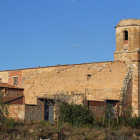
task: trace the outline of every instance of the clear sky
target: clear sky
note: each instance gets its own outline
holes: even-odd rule
[[[115,50],[115,27],[120,20],[124,19],[135,18],[140,19],[140,0],[0,0],[0,61],[0,70],[8,70],[26,68],[50,66],[56,65],[85,63],[92,62],[113,61],[113,53]]]

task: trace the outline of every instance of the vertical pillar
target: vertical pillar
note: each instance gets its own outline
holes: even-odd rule
[[[133,111],[133,116],[136,115],[136,116],[140,115],[139,112],[139,81],[138,83],[139,77],[138,79],[139,75],[138,68],[139,68],[139,64],[138,60],[133,60],[132,63],[132,105],[133,109],[134,113]]]
[[[138,116],[140,116],[140,62],[138,62]]]

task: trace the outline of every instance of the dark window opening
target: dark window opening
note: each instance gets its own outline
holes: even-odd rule
[[[0,78],[0,83],[2,83],[2,78]]]
[[[89,73],[87,76],[87,81],[89,81],[91,79],[91,75]]]
[[[54,101],[50,99],[45,99],[44,102],[44,120],[45,120],[49,121],[53,123],[54,119]]]
[[[13,77],[13,85],[18,85],[18,77]]]
[[[124,40],[128,40],[128,31],[124,31]]]
[[[119,101],[117,100],[106,100],[106,118],[111,118],[115,117],[116,111],[117,113],[118,105]]]

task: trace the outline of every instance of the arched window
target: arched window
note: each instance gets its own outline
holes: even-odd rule
[[[126,29],[124,32],[124,40],[128,40],[128,31]]]

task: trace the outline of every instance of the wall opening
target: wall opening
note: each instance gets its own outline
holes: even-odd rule
[[[128,44],[128,31],[126,29],[124,32],[124,44]]]
[[[0,83],[2,83],[2,78],[0,78]]]
[[[87,74],[87,81],[90,81],[91,79],[91,75],[89,74]]]
[[[126,29],[124,32],[124,40],[128,40],[128,31]]]
[[[44,102],[44,120],[45,120],[49,121],[53,123],[54,119],[54,101],[50,99],[45,99]]]
[[[18,77],[13,77],[13,85],[18,85]]]
[[[107,113],[106,111],[107,115],[106,113],[106,118],[111,118],[115,117],[116,111],[117,113],[118,105],[119,101],[117,100],[106,100],[106,109]]]

